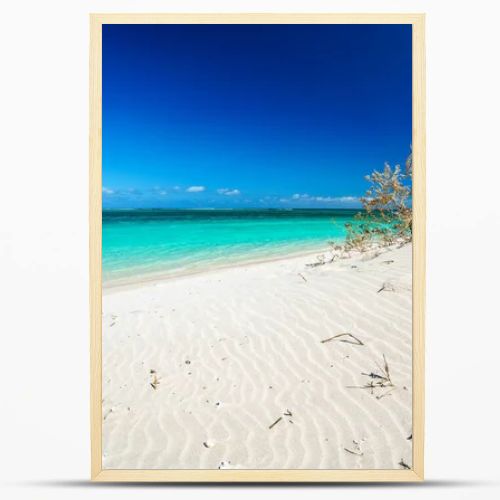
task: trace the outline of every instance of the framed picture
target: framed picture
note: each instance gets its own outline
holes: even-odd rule
[[[422,481],[423,473],[424,413],[425,131],[424,14],[92,14],[90,22],[90,246],[92,479],[97,481],[310,482],[341,481]]]

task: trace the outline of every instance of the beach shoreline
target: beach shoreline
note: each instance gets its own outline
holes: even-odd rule
[[[104,281],[102,286],[103,294],[113,293],[122,290],[132,289],[145,286],[161,284],[163,282],[194,276],[209,274],[228,269],[249,267],[257,265],[272,263],[274,262],[300,260],[318,255],[324,255],[330,253],[330,248],[323,243],[315,249],[303,250],[280,255],[231,261],[231,260],[224,264],[206,265],[206,267],[193,270],[174,271],[167,273],[153,273],[150,275],[137,275],[119,279]]]
[[[412,351],[411,244],[380,249],[312,267],[307,265],[319,261],[313,256],[324,254],[327,262],[328,251],[315,251],[305,255],[215,269],[210,271],[104,290],[103,299],[103,468],[194,469],[238,468],[253,469],[398,469],[411,464],[412,393],[411,362]],[[390,383],[376,384],[384,375],[384,362],[390,368]]]
[[[352,210],[270,210],[262,209],[202,211],[185,209],[173,210],[151,210],[103,211],[102,239],[103,245],[102,280],[105,288],[129,284],[159,280],[221,268],[271,260],[313,252],[328,246],[327,242],[342,243],[346,238],[346,224],[353,222],[356,213]]]

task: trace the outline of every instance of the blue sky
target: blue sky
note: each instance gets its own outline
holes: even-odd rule
[[[103,207],[176,207],[180,208],[233,207],[354,207],[366,189],[365,175],[383,167],[384,162],[403,163],[411,146],[411,25],[104,25],[103,30]]]

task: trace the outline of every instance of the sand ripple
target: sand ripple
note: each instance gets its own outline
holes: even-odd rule
[[[396,469],[401,459],[411,466],[411,377],[411,246],[406,246],[369,259],[351,259],[313,268],[304,266],[315,259],[303,257],[221,270],[105,293],[103,300],[103,462],[104,468],[193,469],[239,468],[254,469],[341,469],[345,468]],[[394,388],[369,390],[361,388],[369,379],[361,373],[379,372],[385,354]],[[321,343],[323,339],[348,331],[364,342],[362,346],[336,341]],[[391,285],[379,292],[384,283]]]

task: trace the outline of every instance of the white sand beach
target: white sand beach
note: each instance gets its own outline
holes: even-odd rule
[[[411,464],[412,394],[411,245],[386,249],[382,253],[358,255],[313,268],[306,265],[317,261],[311,255],[235,267],[120,288],[103,289],[103,467],[111,469],[207,469],[228,468],[263,469],[398,469]],[[384,355],[389,369],[390,384],[385,378]],[[369,383],[382,383],[385,387],[366,388]]]

